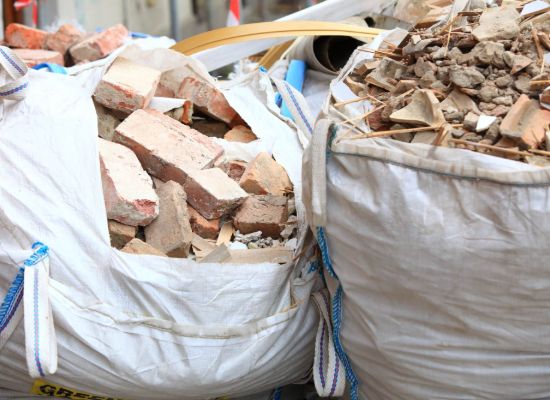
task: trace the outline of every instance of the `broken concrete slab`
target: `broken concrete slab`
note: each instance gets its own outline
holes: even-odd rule
[[[149,105],[154,94],[162,72],[133,62],[123,57],[118,57],[113,63],[98,85],[94,93],[95,100],[108,108],[128,113],[145,108]]]
[[[170,257],[177,257],[182,258],[188,256],[192,240],[192,232],[186,199],[186,194],[183,188],[180,184],[173,181],[169,181],[160,185],[156,188],[156,192],[159,199],[159,214],[157,218],[145,228],[145,232],[146,242],[164,253]]]
[[[536,148],[544,142],[546,132],[550,123],[550,111],[541,108],[538,101],[529,99],[527,95],[521,95],[517,102],[513,106],[503,120],[500,126],[500,131],[503,136],[515,140],[521,148]]]
[[[519,25],[520,15],[516,10],[515,6],[503,6],[505,7],[488,8],[484,10],[479,20],[479,26],[474,29],[472,33],[477,41],[511,39],[515,39],[519,33]]]
[[[189,171],[184,187],[187,194],[187,200],[191,206],[201,214],[205,219],[217,219],[229,213],[240,205],[248,195],[235,181],[230,178],[219,168],[212,168],[210,169]]]
[[[240,186],[248,193],[261,195],[266,194],[279,195],[283,195],[288,192],[292,191],[292,184],[285,169],[279,164],[266,152],[261,152],[249,163],[239,182]]]
[[[261,231],[263,237],[279,238],[281,232],[284,228],[284,224],[288,218],[287,198],[283,196],[276,196],[266,195],[264,196],[250,196],[237,211],[233,220],[235,226],[241,233],[246,234],[254,232]]]
[[[128,117],[116,128],[113,140],[130,148],[137,156],[146,170],[153,176],[165,181],[173,180],[184,185],[189,171],[210,168],[223,153],[223,149],[209,138],[197,131],[155,110],[137,110]]]
[[[107,217],[127,225],[136,226],[145,226],[152,222],[159,214],[158,198],[153,189],[153,184],[151,179],[143,169],[139,161],[133,152],[124,146],[98,138],[101,174],[105,205],[107,212]]]
[[[395,122],[438,127],[445,123],[445,118],[441,109],[441,105],[431,90],[421,89],[415,92],[409,105],[399,110],[394,112],[390,115],[390,119]]]

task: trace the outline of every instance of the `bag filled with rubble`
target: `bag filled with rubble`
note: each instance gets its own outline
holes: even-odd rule
[[[4,167],[1,172],[0,249],[0,386],[3,398],[39,395],[78,398],[173,399],[200,399],[254,394],[308,378],[313,358],[316,312],[309,299],[318,279],[307,230],[301,193],[302,149],[309,139],[277,114],[271,82],[265,73],[257,70],[222,91],[202,66],[187,57],[163,48],[145,50],[135,45],[118,51],[105,60],[72,68],[73,77],[29,70],[8,48],[2,48],[6,82],[1,93],[11,93],[3,103],[0,152]]]
[[[326,278],[331,293],[333,330],[336,352],[345,368],[351,398],[386,399],[505,399],[550,398],[549,314],[550,298],[550,146],[548,99],[550,14],[546,1],[486,7],[484,3],[463,13],[455,13],[432,30],[392,31],[377,38],[371,45],[359,49],[331,86],[331,94],[318,121],[304,164],[304,195],[310,221],[322,249]]]

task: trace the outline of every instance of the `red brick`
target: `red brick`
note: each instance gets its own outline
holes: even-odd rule
[[[188,197],[189,204],[198,211],[201,215],[207,219],[214,219],[219,218],[227,214],[240,205],[244,199],[248,196],[235,181],[230,178],[219,168],[213,168],[211,169],[190,171],[184,186]]]
[[[118,24],[98,33],[94,34],[72,46],[69,51],[75,62],[86,60],[91,61],[97,60],[105,57],[124,44],[124,43],[127,38],[129,33],[126,27],[120,24]]]
[[[214,118],[233,126],[240,118],[236,112],[229,104],[222,93],[217,88],[195,77],[185,77],[175,97],[182,98],[191,100],[196,108],[202,112]]]
[[[78,28],[73,25],[69,24],[64,24],[54,33],[49,35],[46,40],[45,45],[47,49],[53,50],[65,55],[69,49],[71,47],[83,38],[84,34]]]
[[[247,127],[242,125],[238,125],[225,134],[224,139],[228,141],[234,142],[238,142],[247,143],[257,140],[256,135]]]
[[[205,218],[192,207],[188,205],[189,219],[193,233],[195,233],[199,236],[205,239],[217,239],[221,226],[221,221],[219,218],[217,219],[208,220]]]
[[[192,234],[186,200],[186,194],[181,185],[173,181],[170,181],[163,184],[158,185],[156,192],[159,198],[159,203],[160,209],[159,216],[149,225],[145,229],[146,242],[171,257],[188,257],[192,239]]]
[[[129,113],[138,109],[145,108],[148,106],[154,94],[160,78],[161,72],[156,70],[133,62],[123,57],[118,57],[113,63],[96,88],[94,95],[95,100],[99,103],[111,109]]]
[[[231,161],[227,161],[220,164],[219,168],[223,170],[229,177],[237,182],[239,182],[246,169],[247,163],[243,161],[238,161],[235,160]]]
[[[114,220],[108,220],[108,227],[110,238],[111,246],[119,249],[123,247],[135,237],[137,229],[133,226],[125,225],[121,223]]]
[[[43,50],[37,49],[13,49],[14,53],[30,67],[34,66],[41,63],[51,63],[60,65],[64,66],[64,59],[61,53],[54,51]]]
[[[165,182],[172,180],[184,185],[189,171],[210,168],[223,153],[223,149],[209,138],[197,131],[155,110],[148,109],[135,111],[117,126],[113,140],[126,146],[133,150],[146,170],[152,175]]]
[[[292,184],[284,168],[279,164],[266,152],[261,152],[248,165],[240,180],[240,184],[243,189],[249,193],[257,194],[259,195],[263,194],[282,195],[292,190]]]
[[[282,196],[276,196],[267,195],[263,196],[251,196],[246,199],[235,215],[233,222],[235,226],[241,233],[246,234],[254,232],[261,231],[263,237],[270,237],[275,238],[279,237],[284,225],[288,219],[288,201],[286,197]]]
[[[139,239],[133,239],[122,248],[121,251],[132,254],[145,255],[167,256],[157,249]]]
[[[193,103],[189,100],[183,100],[184,102],[183,106],[169,111],[165,113],[165,114],[178,121],[182,123],[187,125],[191,125],[193,121],[192,116],[193,118]]]
[[[521,95],[503,120],[500,126],[500,133],[506,137],[515,140],[521,148],[536,148],[545,141],[545,133],[547,128],[550,123],[550,111],[541,108],[538,100],[532,100],[526,95]]]
[[[136,226],[149,224],[159,214],[158,198],[152,187],[152,180],[143,169],[134,153],[126,147],[99,138],[99,147],[101,174],[107,217],[127,225]]]
[[[29,27],[16,23],[10,23],[5,30],[5,39],[8,45],[12,47],[28,49],[40,49],[44,48],[49,33],[45,31]]]

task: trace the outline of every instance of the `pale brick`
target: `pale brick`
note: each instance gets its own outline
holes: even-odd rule
[[[248,196],[235,181],[230,178],[219,168],[211,168],[213,169],[190,171],[185,184],[185,190],[187,194],[189,204],[198,211],[201,215],[207,219],[215,219],[227,214],[240,205],[244,199]]]
[[[159,198],[159,203],[160,209],[159,216],[149,225],[145,229],[146,242],[171,257],[178,257],[182,258],[188,256],[192,238],[192,234],[186,200],[186,194],[181,185],[173,181],[171,181],[158,185],[156,192]]]
[[[242,125],[238,125],[225,134],[224,139],[228,141],[234,142],[238,142],[247,143],[257,140],[256,135],[247,127]]]
[[[189,219],[193,233],[195,233],[199,236],[205,239],[217,239],[221,226],[221,221],[219,218],[217,219],[208,220],[192,207],[188,205]]]
[[[84,61],[82,60],[94,61],[105,57],[121,46],[123,45],[129,34],[127,28],[120,24],[119,24],[106,29],[103,31],[92,35],[72,46],[69,51],[75,62]]]
[[[531,99],[526,95],[521,95],[503,120],[500,126],[500,132],[503,136],[514,140],[519,144],[520,148],[536,148],[544,142],[546,130],[550,122],[550,111],[541,108],[539,102]]]
[[[110,238],[111,246],[120,249],[123,247],[134,238],[136,234],[137,228],[134,226],[125,225],[117,221],[113,220],[108,220],[108,227]]]
[[[247,192],[260,195],[263,194],[282,195],[292,190],[292,184],[284,168],[279,164],[266,152],[261,152],[248,165],[239,182],[241,187]]]
[[[110,113],[109,110],[100,104],[94,103],[96,111],[98,122],[98,136],[106,140],[112,141],[113,136],[116,128],[120,123],[120,120]]]
[[[53,50],[65,55],[69,49],[71,47],[82,39],[84,35],[78,28],[73,25],[69,24],[63,24],[55,33],[48,35],[45,44],[46,48]]]
[[[28,67],[32,67],[41,63],[50,63],[59,65],[64,66],[64,59],[61,53],[54,51],[35,49],[14,49],[13,51]]]
[[[8,45],[15,48],[34,49],[41,49],[45,47],[46,39],[49,34],[45,31],[29,27],[16,23],[10,23],[5,30],[5,39]]]
[[[210,116],[233,126],[238,121],[240,121],[240,117],[227,101],[221,91],[210,84],[194,77],[185,77],[175,97],[182,98],[191,100],[197,109]]]
[[[108,108],[125,112],[130,113],[138,109],[146,108],[150,103],[160,79],[161,72],[156,70],[133,62],[122,57],[118,57],[113,63],[96,88],[94,95],[95,100]]]
[[[100,165],[105,204],[107,212],[107,217],[127,225],[135,226],[140,225],[144,226],[153,221],[159,213],[158,198],[152,186],[152,180],[143,169],[134,153],[124,146],[98,138],[99,143]]]
[[[123,144],[133,150],[146,170],[152,175],[166,182],[172,180],[185,185],[187,174],[192,170],[198,170],[211,167],[214,163],[223,153],[223,149],[209,138],[187,126],[155,110],[137,110],[128,117],[116,128],[113,141]]]
[[[262,195],[258,196],[249,196],[235,214],[233,222],[235,226],[240,232],[244,234],[261,231],[263,237],[267,237],[278,238],[288,218],[288,201],[286,197],[282,196]]]
[[[123,247],[121,251],[132,254],[144,255],[167,256],[157,249],[139,239],[133,239],[127,244]]]

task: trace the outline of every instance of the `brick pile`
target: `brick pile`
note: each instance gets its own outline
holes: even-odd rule
[[[17,23],[11,23],[6,28],[4,34],[4,41],[6,45],[14,49],[15,53],[30,67],[43,63],[52,63],[64,66],[71,66],[77,64],[94,61],[105,57],[124,44],[130,34],[125,26],[118,24],[96,33],[87,33],[70,24],[61,25],[56,32],[51,32],[33,28]]]
[[[98,135],[101,173],[111,246],[130,253],[183,258],[187,257],[206,262],[259,262],[288,260],[296,245],[296,212],[294,206],[293,186],[284,168],[267,153],[260,153],[252,160],[227,159],[220,141],[237,142],[245,145],[258,139],[216,87],[195,77],[174,76],[173,71],[161,72],[120,57],[114,61],[97,86],[93,97],[98,117]],[[162,113],[148,107],[156,94],[185,100],[181,108]]]
[[[509,2],[487,9],[483,1],[474,1],[470,10],[462,12],[442,25],[425,28],[416,26],[399,45],[386,41],[374,54],[374,59],[359,64],[344,81],[359,98],[333,104],[338,108],[360,101],[371,102],[370,110],[360,117],[351,118],[344,123],[355,138],[374,137],[386,137],[401,141],[467,149],[526,162],[538,166],[550,166],[550,89],[546,90],[550,85],[550,11],[546,8],[522,12],[529,2]],[[355,122],[361,117],[369,129]]]

